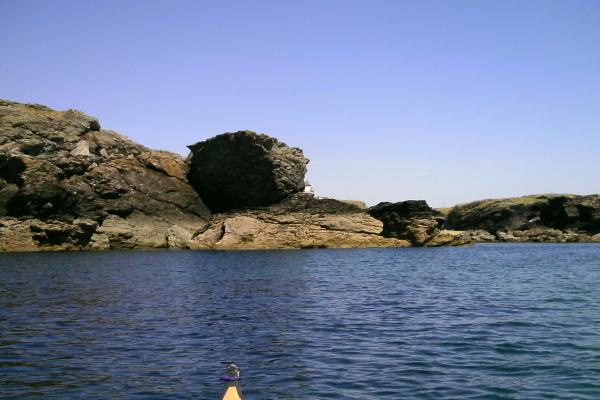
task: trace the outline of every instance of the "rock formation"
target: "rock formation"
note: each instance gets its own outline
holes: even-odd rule
[[[222,212],[238,208],[267,206],[277,203],[289,195],[304,190],[304,179],[308,162],[299,148],[292,148],[272,137],[248,131],[240,131],[235,133],[225,133],[208,140],[188,146],[191,151],[189,159],[191,168],[190,182],[213,212]]]
[[[427,204],[424,200],[411,200],[397,203],[381,203],[369,209],[368,214],[383,222],[383,228],[382,235],[389,238],[395,238],[408,241],[413,246],[442,246],[469,245],[474,243],[469,238],[461,238],[453,234],[441,230],[445,222],[445,218],[442,213],[431,208]]]
[[[70,249],[182,247],[181,243],[188,240],[194,231],[206,225],[211,215],[198,195],[187,182],[188,167],[182,157],[172,153],[150,150],[114,132],[101,129],[98,120],[75,110],[59,112],[40,105],[0,101],[0,251],[45,249],[52,250]]]
[[[445,227],[449,229],[464,231],[460,236],[478,241],[540,242],[581,242],[600,241],[600,195],[579,196],[573,195],[535,195],[518,198],[483,200],[455,206],[449,213]]]
[[[223,134],[190,146],[191,153],[187,160],[176,154],[148,149],[114,132],[101,129],[99,120],[74,110],[59,112],[38,104],[23,104],[0,100],[0,251],[13,251],[144,248],[240,249],[379,247],[462,245],[469,243],[439,230],[443,219],[423,202],[410,202],[382,205],[367,211],[364,203],[315,198],[311,193],[304,193],[307,160],[300,149],[292,148],[268,136],[247,131]],[[572,223],[572,211],[560,219],[567,225]],[[213,215],[206,205],[219,214]]]
[[[215,215],[210,224],[193,238],[189,245],[193,249],[274,249],[297,248],[329,248],[406,247],[411,245],[408,241],[395,238],[386,238],[380,235],[384,224],[370,216],[357,206],[344,202],[331,199],[317,199],[301,193],[290,196],[284,201],[273,206]]]

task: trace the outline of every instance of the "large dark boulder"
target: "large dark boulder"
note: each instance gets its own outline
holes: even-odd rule
[[[0,220],[0,250],[34,250],[38,247],[51,249],[168,247],[169,236],[176,232],[182,237],[183,229],[191,233],[207,224],[212,215],[187,180],[188,166],[181,156],[168,152],[151,150],[111,131],[101,129],[98,120],[75,110],[60,112],[41,105],[19,103],[0,100]]]
[[[304,157],[302,150],[290,147],[274,138],[248,131],[240,131],[233,133],[225,133],[205,141],[188,146],[191,151],[189,158],[190,169],[189,178],[190,182],[200,195],[212,212],[222,212],[239,208],[268,206],[279,202],[291,194],[304,190],[306,169],[309,160]]]

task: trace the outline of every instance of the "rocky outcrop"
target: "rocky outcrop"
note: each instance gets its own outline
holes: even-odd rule
[[[240,249],[387,247],[463,245],[469,242],[440,229],[444,219],[421,201],[386,204],[367,210],[364,203],[317,198],[310,193],[304,193],[307,160],[300,149],[291,148],[274,138],[247,131],[226,134],[189,146],[193,153],[185,160],[177,154],[149,149],[114,132],[102,129],[98,120],[75,110],[60,112],[41,105],[0,101],[0,251],[75,250],[161,248]],[[568,210],[563,223],[572,224],[572,210]],[[206,204],[219,213],[213,216]]]
[[[425,200],[411,200],[407,201],[394,203],[381,203],[369,209],[368,214],[383,222],[383,229],[382,234],[384,237],[401,239],[410,242],[412,246],[446,246],[469,245],[475,243],[468,239],[446,231],[441,231],[445,221],[444,215],[428,206]]]
[[[190,182],[213,212],[222,212],[239,208],[268,206],[279,202],[291,194],[304,190],[306,169],[309,160],[304,157],[302,150],[290,147],[274,138],[248,131],[241,131],[234,133],[225,133],[208,140],[188,146],[191,151],[189,162],[191,167]]]
[[[445,226],[447,229],[462,230],[482,230],[492,233],[518,229],[539,217],[541,210],[545,208],[548,203],[548,198],[541,196],[529,196],[520,198],[482,200],[456,206],[452,208],[448,215]]]
[[[461,239],[477,243],[490,242],[495,242],[497,237],[484,230],[468,230],[466,231],[449,231]]]
[[[108,242],[105,246],[97,242],[101,237],[94,234],[98,226],[98,222],[87,219],[78,219],[68,222],[57,220],[22,219],[2,217],[0,221],[0,251],[21,251],[50,250],[62,250],[102,248],[108,248]]]
[[[0,251],[45,249],[50,250],[108,248],[138,248],[179,247],[186,236],[208,223],[211,213],[187,180],[188,167],[182,157],[172,153],[148,149],[114,132],[101,129],[98,120],[75,110],[60,112],[41,105],[0,101]]]
[[[188,244],[191,249],[270,249],[305,248],[406,247],[411,245],[408,241],[395,238],[386,238],[380,235],[384,224],[365,213],[364,210],[355,205],[331,199],[317,199],[301,193],[289,197],[284,201],[274,206],[215,215],[209,226],[199,232]]]
[[[600,195],[579,196],[573,195],[551,195],[535,195],[516,198],[485,200],[455,206],[449,213],[445,228],[464,231],[461,235],[465,237],[470,237],[478,241],[522,242],[583,242],[600,241]]]

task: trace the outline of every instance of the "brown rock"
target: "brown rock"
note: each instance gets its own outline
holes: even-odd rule
[[[274,249],[297,248],[356,248],[379,247],[406,247],[411,245],[406,241],[379,236],[382,228],[382,223],[364,213],[359,213],[351,215],[340,215],[332,214],[326,215],[298,212],[293,212],[288,214],[241,214],[227,215],[215,218],[208,227],[188,243],[189,247],[193,249],[213,249],[217,250],[238,249]]]
[[[143,248],[172,246],[182,240],[167,240],[168,236],[172,238],[174,225],[193,232],[207,224],[211,214],[187,179],[188,166],[183,158],[172,153],[147,149],[114,132],[100,129],[100,125],[96,119],[74,110],[59,112],[40,105],[24,104],[0,100],[0,217],[5,219],[2,235],[11,238],[13,250],[55,249],[122,248]],[[90,220],[95,223],[84,229],[77,221]],[[17,241],[10,229],[23,236]]]

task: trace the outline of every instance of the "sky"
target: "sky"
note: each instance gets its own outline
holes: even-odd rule
[[[202,1],[168,0],[122,1],[0,0],[0,99],[42,104],[57,110],[76,109],[99,119],[102,129],[111,129],[147,147],[189,155],[187,146],[228,131],[249,130],[275,137],[290,146],[301,148],[309,160],[307,176],[318,196],[364,201],[371,206],[383,201],[425,200],[433,207],[447,207],[476,200],[548,193],[600,194],[600,2],[595,0],[441,0],[290,0]]]

